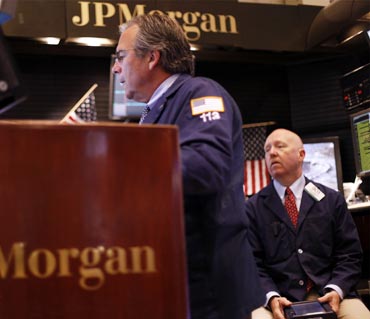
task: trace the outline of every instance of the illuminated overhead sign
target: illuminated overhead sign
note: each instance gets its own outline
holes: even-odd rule
[[[67,40],[85,37],[91,37],[108,39],[107,45],[114,46],[119,38],[119,25],[128,21],[137,15],[158,13],[168,15],[176,20],[182,27],[189,41],[195,45],[214,47],[230,47],[254,50],[285,51],[305,51],[306,35],[313,20],[321,8],[316,6],[295,6],[242,3],[231,1],[193,1],[189,2],[169,1],[79,1],[72,0],[54,1],[18,0],[16,17],[4,25],[5,34],[9,36],[34,38],[55,37]]]

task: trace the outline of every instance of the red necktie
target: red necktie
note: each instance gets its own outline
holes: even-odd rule
[[[306,290],[308,294],[314,286],[314,284],[312,280],[308,277],[307,278]]]
[[[285,198],[285,207],[292,222],[295,228],[297,226],[298,218],[298,211],[296,205],[295,198],[293,193],[290,189],[289,186],[287,189],[286,187]]]

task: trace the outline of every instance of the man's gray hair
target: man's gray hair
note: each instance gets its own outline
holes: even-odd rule
[[[184,73],[194,75],[194,56],[190,49],[190,45],[186,38],[184,33],[179,24],[174,20],[168,16],[155,13],[151,15],[140,15],[135,17],[127,23],[120,26],[120,31],[122,32],[126,29],[134,25],[138,25],[139,29],[136,39],[135,46],[135,50],[136,54],[141,55],[153,50],[158,50],[160,53],[160,64],[166,72],[171,74],[180,73]]]

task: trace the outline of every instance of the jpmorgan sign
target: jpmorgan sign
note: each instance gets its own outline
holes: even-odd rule
[[[145,4],[134,4],[130,7],[127,3],[119,3],[78,1],[78,14],[71,16],[71,22],[76,28],[80,27],[99,28],[106,28],[109,24],[110,19],[119,25],[129,21],[134,17],[139,15],[156,13],[165,14],[178,21],[182,27],[189,41],[197,41],[201,39],[202,33],[239,34],[236,17],[230,14],[214,14],[206,12],[196,11],[167,10],[151,9]]]
[[[60,0],[56,1],[38,0],[18,0],[17,5],[17,11],[12,20],[2,26],[6,35],[27,38],[55,37],[65,39],[81,37],[94,37],[110,39],[114,44],[119,38],[119,25],[126,22],[139,15],[158,13],[168,15],[176,20],[182,27],[189,41],[194,44],[212,47],[235,47],[254,50],[281,51],[304,51],[306,47],[306,36],[312,22],[322,7],[317,6],[297,5],[278,5],[243,3],[225,0],[217,1],[178,1],[174,0],[160,1],[147,0],[131,1],[118,0],[92,1]]]

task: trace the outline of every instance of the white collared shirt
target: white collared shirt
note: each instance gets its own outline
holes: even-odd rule
[[[147,104],[147,105],[151,110],[157,100],[169,89],[179,76],[179,74],[174,74],[172,75],[162,82],[154,92]]]
[[[296,205],[296,206],[299,212],[301,204],[301,203],[303,191],[304,191],[305,183],[305,178],[303,174],[292,184],[289,187],[292,191],[295,197]],[[284,204],[285,198],[285,192],[287,187],[282,185],[277,181],[274,178],[273,183],[273,184],[283,204]]]

